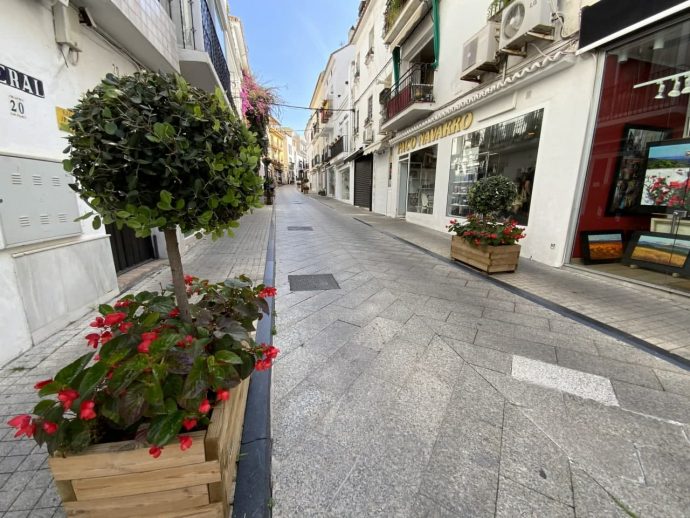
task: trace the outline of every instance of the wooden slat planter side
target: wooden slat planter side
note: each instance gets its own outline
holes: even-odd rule
[[[166,446],[160,458],[154,459],[148,454],[148,446],[132,441],[95,445],[79,454],[62,457],[50,457],[49,464],[67,516],[107,518],[128,518],[225,517],[230,509],[234,495],[234,483],[249,380],[245,380],[232,391],[230,399],[214,408],[208,430],[189,433],[193,440],[192,447],[184,452],[179,449],[176,441]]]
[[[454,259],[475,267],[488,273],[507,272],[512,272],[516,270],[518,264],[520,252],[520,245],[491,246],[479,247],[472,246],[464,239],[454,234],[451,243],[451,257]]]

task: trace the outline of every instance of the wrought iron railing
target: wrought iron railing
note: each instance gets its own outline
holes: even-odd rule
[[[226,93],[231,104],[234,109],[234,102],[231,89],[230,73],[227,64],[226,58],[224,54],[218,37],[210,10],[206,0],[200,0],[204,46],[206,52],[208,53],[214,68],[223,88]]]
[[[330,147],[330,153],[331,157],[334,157],[345,151],[345,140],[343,136],[340,136]]]
[[[498,14],[514,0],[493,0],[489,6],[487,13],[487,19],[491,19]]]
[[[386,95],[382,96],[382,122],[388,121],[415,103],[422,102],[434,102],[434,97],[433,93],[434,71],[432,64],[422,63],[417,63],[410,68],[390,90]]]
[[[405,6],[409,0],[388,0],[386,5],[386,9],[384,15],[384,27],[383,32],[384,36],[389,32]]]

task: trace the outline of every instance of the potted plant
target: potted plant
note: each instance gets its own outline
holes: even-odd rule
[[[246,276],[215,284],[183,273],[177,238],[177,226],[184,232],[210,233],[215,239],[226,234],[249,208],[257,206],[261,182],[254,169],[260,156],[255,137],[230,111],[220,90],[213,96],[190,86],[181,77],[143,72],[124,77],[107,76],[99,86],[85,94],[73,112],[66,167],[75,177],[74,189],[97,213],[92,222],[96,229],[103,223],[132,228],[138,236],[147,236],[154,227],[164,231],[173,281],[172,288],[124,296],[112,306],[102,304],[83,343],[90,351],[35,386],[42,399],[31,412],[9,420],[19,436],[33,437],[39,445],[45,445],[51,457],[49,463],[66,510],[69,514],[135,516],[187,512],[221,516],[230,506],[248,379],[253,370],[269,369],[278,350],[253,341],[254,324],[268,309],[265,298],[276,295],[273,287],[254,286]]]
[[[516,187],[512,180],[504,176],[498,175],[483,178],[474,184],[468,194],[468,204],[472,212],[464,223],[453,219],[447,227],[448,231],[453,233],[451,245],[451,257],[488,273],[516,271],[520,253],[520,246],[516,243],[526,236],[515,221],[504,216],[513,204],[518,195]]]

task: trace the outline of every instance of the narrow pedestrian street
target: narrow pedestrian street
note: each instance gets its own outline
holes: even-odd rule
[[[273,371],[272,401],[274,516],[549,516],[684,516],[690,506],[689,484],[690,446],[687,423],[690,419],[690,376],[688,371],[509,292],[459,266],[451,265],[354,219],[359,211],[336,210],[287,186],[278,190],[275,209],[277,217],[277,345],[282,351]],[[326,279],[292,277],[330,274],[338,284],[330,290],[300,291]]]

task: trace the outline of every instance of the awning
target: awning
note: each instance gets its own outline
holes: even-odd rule
[[[361,148],[356,151],[348,156],[344,159],[344,162],[349,162],[354,160],[360,157],[364,154],[364,152],[362,148]]]
[[[595,4],[582,8],[578,55],[625,36],[680,12],[690,9],[690,1],[668,0],[601,0]]]
[[[364,147],[363,154],[365,155],[377,152],[378,151],[384,146],[388,144],[388,138],[382,140],[370,145],[365,148]]]

